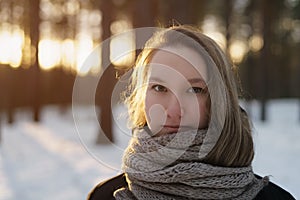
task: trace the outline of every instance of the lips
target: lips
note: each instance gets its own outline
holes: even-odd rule
[[[165,125],[162,127],[169,128],[179,128],[181,126],[173,125]]]
[[[193,129],[191,126],[173,125],[161,125],[159,130],[157,131],[153,131],[156,133],[155,136],[160,136],[166,134],[171,134],[175,133],[182,132]]]
[[[192,127],[186,126],[172,125],[165,125],[162,127],[166,130],[168,131],[166,132],[178,132],[179,130],[182,131],[190,129]]]
[[[176,130],[176,131],[181,127],[179,126],[167,126],[169,125],[165,126],[167,125],[163,126],[165,129],[172,130]]]
[[[177,133],[179,129],[179,127],[169,126],[163,126],[163,127],[158,135],[167,134]]]

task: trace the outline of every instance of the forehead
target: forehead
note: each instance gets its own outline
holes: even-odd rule
[[[156,50],[149,64],[150,64],[151,72],[150,76],[160,76],[158,77],[165,76],[163,77],[170,76],[179,75],[189,79],[192,78],[200,78],[207,81],[207,72],[206,65],[204,60],[200,54],[194,50],[183,46],[177,46],[175,47],[169,47]]]

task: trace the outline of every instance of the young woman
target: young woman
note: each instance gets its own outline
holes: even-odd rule
[[[91,200],[102,199],[135,199],[139,200],[150,199],[268,199],[294,199],[290,194],[278,186],[268,181],[268,177],[261,178],[253,173],[251,165],[254,154],[252,135],[248,117],[245,112],[238,104],[238,93],[232,70],[232,65],[217,44],[198,30],[189,26],[176,26],[158,32],[147,42],[137,61],[132,74],[128,97],[125,102],[128,107],[130,120],[133,131],[133,136],[123,158],[123,174],[101,183],[93,189],[87,198]]]

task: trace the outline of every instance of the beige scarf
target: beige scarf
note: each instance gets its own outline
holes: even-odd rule
[[[135,131],[129,145],[124,154],[123,161],[123,167],[129,187],[117,190],[114,195],[117,200],[129,199],[142,200],[157,199],[162,200],[205,199],[240,199],[242,200],[253,199],[263,187],[266,181],[255,178],[253,171],[251,166],[238,168],[213,166],[201,162],[201,156],[199,159],[199,152],[207,130],[189,131],[159,136],[151,136],[150,130],[146,127]]]

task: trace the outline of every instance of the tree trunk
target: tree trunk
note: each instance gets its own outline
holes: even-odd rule
[[[261,107],[261,114],[260,118],[262,121],[266,121],[267,105],[267,103],[269,95],[269,90],[268,92],[269,86],[269,70],[271,63],[271,53],[270,48],[273,36],[272,31],[274,15],[274,5],[272,1],[270,0],[265,0],[261,1],[261,10],[263,26],[263,37],[264,45],[261,52],[260,59],[260,66],[261,70],[260,85],[261,91],[260,95]]]
[[[150,27],[154,27],[156,26],[155,22],[157,18],[158,10],[158,4],[157,0],[150,0],[152,1],[146,0],[133,0],[130,5],[131,11],[130,9],[132,23],[134,28]],[[137,57],[142,50],[140,47],[143,47],[146,41],[151,37],[153,33],[149,31],[150,32],[146,31],[142,33],[144,34],[138,34],[137,30],[135,36],[136,53],[135,51],[136,56]]]
[[[206,1],[192,0],[187,1],[179,0],[166,0],[163,2],[164,8],[163,12],[164,18],[164,22],[167,24],[172,25],[176,25],[177,23],[182,24],[191,24],[196,25],[200,18],[201,19],[202,19],[204,15],[202,14],[205,12],[202,12],[206,5]]]
[[[223,1],[225,9],[225,13],[224,15],[226,16],[224,16],[226,31],[226,52],[229,56],[229,48],[231,37],[231,32],[230,27],[232,15],[233,5],[233,0],[229,0],[227,1]]]
[[[111,33],[110,26],[114,19],[114,12],[113,5],[111,1],[102,1],[99,5],[103,17],[102,20],[102,53],[101,66],[104,70],[98,86],[99,102],[100,110],[99,117],[101,129],[99,132],[96,143],[99,144],[106,144],[114,141],[112,129],[112,124],[113,126],[112,119],[111,98],[114,87],[116,83],[115,73],[114,71],[114,67],[111,63],[110,58],[110,41],[103,42],[111,37]]]
[[[40,10],[40,0],[30,0],[30,16],[31,14],[30,23],[30,33],[31,45],[35,50],[35,57],[31,67],[33,68],[32,71],[32,84],[33,82],[32,89],[32,99],[33,113],[33,117],[34,121],[39,121],[40,119],[40,71],[38,58],[38,54],[39,30],[40,18],[39,14]]]

